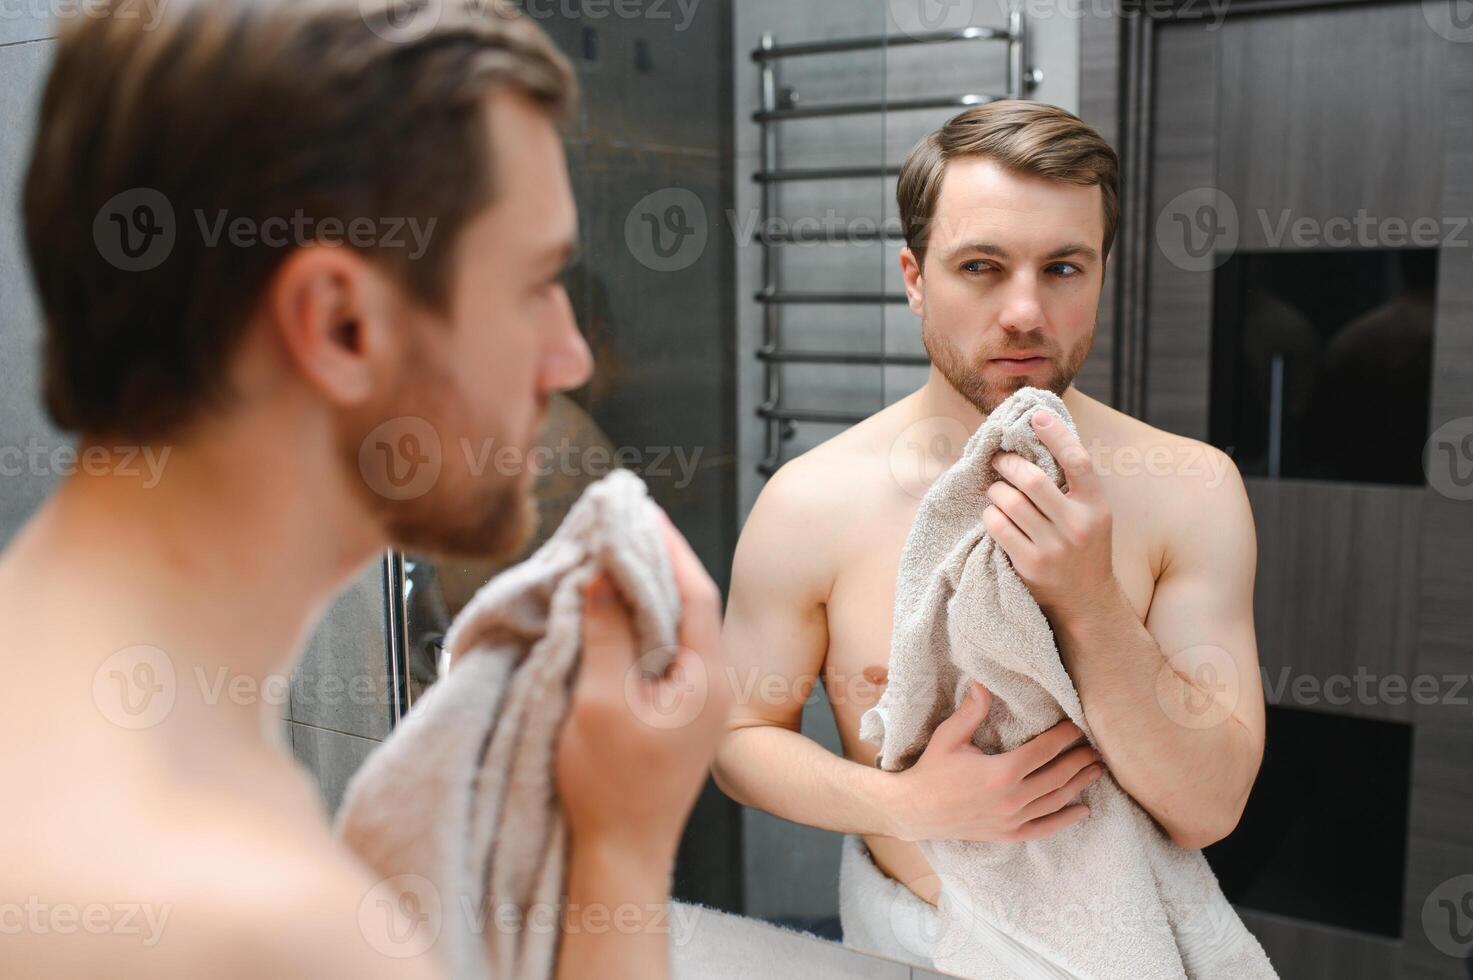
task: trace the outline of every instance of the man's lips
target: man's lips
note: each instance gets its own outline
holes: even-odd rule
[[[1047,358],[1040,355],[1002,357],[990,359],[988,363],[996,366],[1005,373],[1016,374],[1023,374],[1037,369],[1047,364]]]

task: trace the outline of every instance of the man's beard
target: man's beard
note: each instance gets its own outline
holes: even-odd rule
[[[1044,343],[1020,343],[1016,346],[981,352],[972,362],[946,337],[931,329],[923,319],[921,332],[924,346],[934,366],[955,390],[986,416],[1016,391],[1025,386],[1039,387],[1060,395],[1072,384],[1091,349],[1094,335],[1093,329],[1075,348],[1062,354],[1054,346]],[[998,380],[986,377],[987,361],[992,358],[1038,351],[1048,362],[1046,373],[1038,381],[1027,375],[1006,376]]]
[[[366,421],[344,425],[339,450],[351,484],[357,487],[392,547],[430,558],[514,559],[526,548],[538,528],[538,513],[526,447],[518,455],[515,469],[504,472],[493,463],[501,448],[513,442],[487,435],[477,452],[466,452],[463,434],[473,431],[449,377],[434,377],[420,369],[406,370],[406,380],[389,405],[380,407]],[[440,474],[425,492],[399,500],[379,492],[360,468],[360,450],[367,435],[381,421],[400,418],[425,420],[439,437]],[[471,470],[472,459],[486,463],[479,473]]]

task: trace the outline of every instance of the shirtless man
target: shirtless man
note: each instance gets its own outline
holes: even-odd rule
[[[738,698],[714,768],[718,783],[735,799],[793,821],[861,836],[877,866],[934,905],[938,882],[914,841],[932,839],[1014,841],[1044,837],[1089,817],[1075,797],[1101,773],[1100,762],[1179,845],[1196,849],[1222,838],[1236,826],[1260,763],[1264,724],[1251,605],[1256,549],[1251,512],[1236,468],[1219,450],[1138,422],[1082,393],[1071,383],[1091,346],[1104,270],[1118,212],[1116,156],[1094,131],[1063,110],[1031,102],[999,102],[965,112],[918,146],[904,166],[897,195],[908,240],[901,259],[910,306],[919,316],[933,366],[924,387],[783,466],[760,494],[737,547],[722,644]],[[980,687],[938,729],[914,767],[896,774],[875,769],[876,746],[858,740],[859,720],[884,689],[898,560],[927,483],[953,461],[989,411],[1024,384],[1060,392],[1081,436],[1035,418],[1036,432],[1066,468],[1069,493],[1058,491],[1037,467],[1009,453],[999,456],[990,505],[979,516],[1049,617],[1097,743],[1079,746],[1080,729],[1066,720],[1009,753],[985,755],[970,740],[990,709],[990,694]],[[820,676],[832,701],[845,759],[799,734],[801,706]]]
[[[24,194],[28,245],[47,324],[45,397],[55,422],[80,436],[78,467],[0,555],[0,785],[0,976],[19,978],[423,978],[441,975],[429,948],[385,927],[386,887],[333,837],[317,791],[280,741],[279,685],[332,596],[391,544],[432,553],[513,554],[529,533],[531,466],[474,472],[458,446],[491,438],[525,458],[553,393],[583,385],[593,367],[559,277],[576,243],[576,214],[556,121],[574,99],[571,69],[531,20],[450,2],[422,35],[360,0],[176,0],[151,24],[127,9],[89,12],[62,26]],[[628,616],[605,579],[591,585],[581,669],[555,765],[572,838],[566,907],[604,916],[602,927],[566,929],[558,975],[667,977],[670,937],[664,914],[679,833],[705,777],[725,711],[718,689],[691,726],[651,728],[634,713],[668,702],[672,678],[645,679],[626,702],[625,679],[637,656]],[[682,538],[666,527],[685,608],[680,671],[719,644],[719,594]],[[435,221],[427,252],[411,257],[391,241],[345,240],[325,223],[360,217],[404,244],[406,217]],[[214,224],[219,208],[257,223],[260,240],[205,242],[194,209]],[[440,444],[438,479],[407,496],[393,492],[432,447]],[[172,205],[173,251],[150,257],[148,231],[165,226]],[[110,212],[135,236],[107,239]]]

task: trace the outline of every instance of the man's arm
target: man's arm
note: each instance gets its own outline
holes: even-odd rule
[[[844,759],[800,733],[802,706],[826,657],[828,643],[826,602],[832,571],[843,557],[828,550],[845,535],[833,516],[833,502],[789,465],[768,483],[747,522],[737,548],[723,634],[723,660],[732,683],[734,706],[712,770],[718,784],[733,799],[799,823],[839,832],[882,835],[907,840],[940,839],[1015,841],[1046,837],[1088,816],[1087,808],[1072,802],[1101,772],[1098,752],[1077,743],[1080,729],[1065,720],[1014,751],[988,756],[970,742],[989,710],[991,697],[982,687],[937,728],[920,759],[904,772],[892,773]]]
[[[1226,478],[1215,488],[1183,476],[1160,512],[1173,529],[1146,623],[1141,623],[1112,574],[1109,509],[1083,446],[1055,421],[1036,430],[1064,467],[1070,493],[1060,493],[1037,468],[1008,453],[997,468],[1006,481],[995,484],[985,521],[1050,619],[1096,740],[1114,777],[1182,847],[1199,848],[1223,838],[1236,826],[1262,759],[1264,715],[1252,615],[1256,546],[1251,511],[1237,470],[1222,456]]]
[[[843,833],[889,834],[885,772],[839,757],[800,732],[803,706],[823,666],[828,644],[825,602],[832,579],[832,538],[813,527],[810,494],[799,468],[790,464],[775,474],[762,491],[741,534],[735,553],[722,639],[723,660],[734,698],[726,735],[718,747],[713,768],[714,781],[734,800],[800,823]]]

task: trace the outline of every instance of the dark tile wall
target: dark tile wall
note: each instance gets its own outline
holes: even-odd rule
[[[582,257],[568,283],[576,311],[596,356],[595,381],[575,395],[615,446],[637,452],[654,497],[665,507],[723,588],[734,543],[734,345],[731,239],[721,232],[731,196],[730,4],[723,0],[695,5],[687,23],[676,4],[638,4],[649,16],[560,17],[541,21],[577,65],[584,96],[578,120],[569,135],[570,168],[580,211]]]
[[[652,494],[686,536],[716,582],[725,590],[736,536],[736,423],[733,241],[725,219],[733,197],[731,0],[705,0],[684,17],[678,4],[637,4],[642,16],[592,15],[598,7],[586,7],[582,16],[543,19],[543,25],[573,59],[585,92],[579,117],[568,137],[570,169],[580,213],[582,258],[569,277],[570,295],[596,358],[595,380],[574,395],[615,447],[634,453]],[[678,897],[736,911],[741,909],[740,809],[709,783],[694,811],[678,860],[675,888]]]

